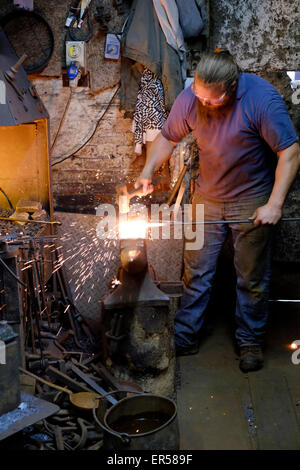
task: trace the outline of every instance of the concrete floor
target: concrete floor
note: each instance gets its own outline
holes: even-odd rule
[[[300,364],[294,365],[291,360],[293,351],[287,347],[295,340],[300,340],[300,304],[282,303],[270,303],[270,316],[265,351],[265,364],[262,370],[245,374],[240,371],[238,359],[234,344],[234,326],[232,314],[221,308],[212,317],[212,332],[202,340],[199,353],[193,356],[181,357],[177,359],[178,373],[178,384],[177,395],[178,415],[181,438],[180,450],[267,450],[271,449],[300,450]],[[300,350],[298,356],[300,361]]]

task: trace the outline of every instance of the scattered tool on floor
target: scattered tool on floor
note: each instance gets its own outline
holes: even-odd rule
[[[80,392],[74,393],[68,389],[52,383],[20,367],[19,370],[22,372],[51,387],[64,392],[68,394],[70,402],[76,407],[82,409],[88,410],[89,409],[93,409],[95,405],[95,397],[99,397],[99,393],[87,392]],[[112,397],[107,396],[107,400],[112,404],[114,404],[118,401]]]

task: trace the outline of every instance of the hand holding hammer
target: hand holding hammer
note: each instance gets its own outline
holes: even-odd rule
[[[148,194],[143,192],[143,185],[140,183],[138,187],[135,189],[129,192],[127,186],[128,185],[123,185],[117,186],[116,191],[117,189],[117,202],[119,206],[119,209],[120,213],[128,213],[130,209],[129,206],[131,198],[135,197],[136,196],[144,196]],[[152,185],[154,185],[158,183],[161,179],[161,177],[157,177],[152,180]]]

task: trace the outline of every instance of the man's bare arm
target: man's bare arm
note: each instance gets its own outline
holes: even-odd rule
[[[294,143],[290,147],[278,152],[278,162],[275,175],[275,182],[269,200],[267,204],[258,208],[253,215],[255,225],[266,224],[270,224],[275,225],[280,219],[282,215],[282,208],[288,192],[297,174],[300,164],[300,148],[298,143]]]
[[[145,195],[150,193],[153,191],[153,187],[151,183],[153,176],[154,172],[165,162],[169,159],[176,144],[175,142],[172,142],[166,139],[160,132],[152,143],[150,152],[147,157],[145,165],[141,174],[135,183],[135,187],[138,188],[140,184],[143,186],[143,194]]]

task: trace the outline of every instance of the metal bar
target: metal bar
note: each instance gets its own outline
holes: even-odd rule
[[[30,220],[30,219],[23,221],[25,220],[14,219],[7,217],[0,217],[0,220],[3,220],[13,222],[31,223],[48,224],[54,224],[61,225],[61,222],[55,221],[42,221]]]
[[[117,400],[109,395],[109,391],[108,393],[99,385],[93,380],[80,370],[73,364],[72,364],[71,368],[73,372],[77,375],[89,385],[97,392],[102,395],[107,395],[107,400],[112,404],[118,403],[117,402]]]
[[[211,221],[191,222],[182,222],[178,221],[162,222],[162,224],[164,224],[168,223],[174,225],[193,225],[214,224],[222,224],[243,223],[252,223],[253,225],[254,219],[246,219],[244,220],[221,220]],[[293,218],[281,218],[280,221],[290,221],[288,222],[295,221],[300,221],[300,217],[297,217]]]

